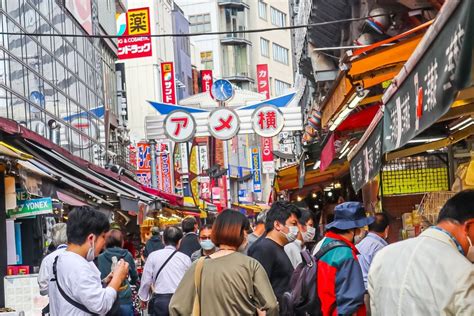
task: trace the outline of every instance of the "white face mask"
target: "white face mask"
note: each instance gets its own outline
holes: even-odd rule
[[[471,262],[474,263],[474,246],[469,236],[467,236],[468,241],[470,246],[469,245],[468,251],[466,255],[467,259]]]
[[[280,232],[283,234],[284,234],[286,238],[290,243],[296,240],[299,230],[297,226],[290,226],[289,228],[288,226],[289,232],[287,233]]]
[[[88,250],[86,257],[86,260],[90,262],[94,260],[95,258],[95,241],[93,238],[92,243],[92,245]]]
[[[303,236],[303,240],[306,242],[308,242],[313,240],[315,236],[316,230],[314,227],[308,226],[306,232],[302,233]]]

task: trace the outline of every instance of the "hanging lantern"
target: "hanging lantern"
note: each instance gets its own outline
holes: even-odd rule
[[[388,29],[390,25],[391,21],[388,11],[382,8],[374,8],[376,9],[371,10],[369,14],[370,17],[366,20],[367,25],[368,25],[379,34],[385,34],[385,33]]]

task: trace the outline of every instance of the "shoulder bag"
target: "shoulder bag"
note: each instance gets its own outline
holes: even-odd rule
[[[200,257],[197,262],[194,276],[195,290],[195,295],[194,299],[192,316],[200,316],[201,312],[200,303],[201,297],[200,292],[201,294],[201,287],[202,271],[204,263],[206,259],[206,257]]]
[[[167,259],[160,268],[154,278],[153,285],[154,286],[160,273],[161,273],[163,269],[169,262],[172,258],[178,251],[179,250],[175,250]],[[154,302],[155,296],[154,298],[154,293],[152,293],[152,296],[148,303],[148,314],[153,315],[154,306]]]

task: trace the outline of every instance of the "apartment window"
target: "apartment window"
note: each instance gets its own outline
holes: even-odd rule
[[[266,57],[270,57],[270,50],[269,41],[263,38],[260,38],[260,41],[261,55]]]
[[[281,46],[277,44],[273,43],[273,48],[272,46],[273,54],[273,58],[274,60],[284,64],[288,64],[288,49]]]
[[[274,81],[275,91],[275,95],[278,96],[284,94],[290,89],[291,85],[285,82],[275,79]]]
[[[190,33],[196,33],[207,32],[211,31],[211,29],[210,14],[201,14],[197,15],[193,15],[189,16],[190,28]]]
[[[267,4],[265,2],[261,1],[258,2],[259,17],[262,19],[267,20]]]
[[[281,27],[285,27],[286,25],[286,14],[272,7],[271,8],[271,23],[274,25]]]

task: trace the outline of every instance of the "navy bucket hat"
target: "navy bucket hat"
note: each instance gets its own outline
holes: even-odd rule
[[[366,217],[365,210],[363,204],[359,202],[346,202],[336,206],[334,212],[334,220],[330,223],[326,225],[326,229],[337,228],[337,229],[346,230],[356,228],[360,228],[372,224],[374,221],[374,217]]]

